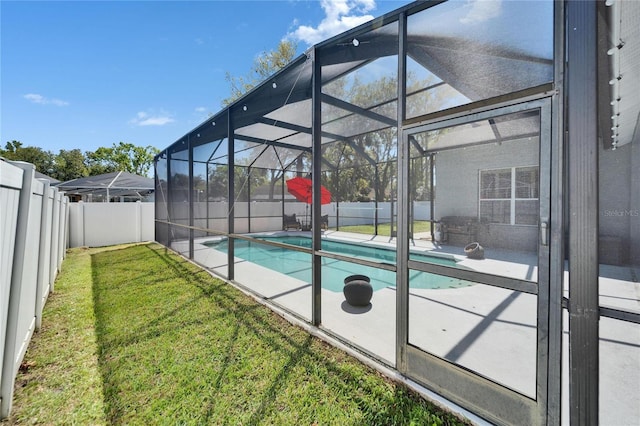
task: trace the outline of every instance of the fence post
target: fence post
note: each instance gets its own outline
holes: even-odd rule
[[[69,215],[70,203],[68,197],[63,196],[61,200],[61,211],[62,217],[60,225],[60,229],[59,254],[59,270],[61,265],[62,261],[66,256],[66,249],[69,248],[68,234],[69,220]]]
[[[59,252],[58,246],[60,222],[59,217],[60,213],[61,197],[62,197],[57,188],[54,188],[53,206],[52,223],[51,248],[51,255],[49,260],[50,264],[49,269],[49,279],[50,291],[53,292],[55,280],[58,271],[57,266],[57,260]]]
[[[68,197],[64,196],[64,193],[61,193],[61,209],[59,221],[59,233],[57,266],[58,272],[62,270],[62,262],[66,256],[66,248],[68,247],[69,211],[69,201]]]
[[[75,229],[77,237],[74,246],[78,246],[82,247],[85,246],[85,215],[84,202],[80,201],[74,205],[74,209],[76,214]]]
[[[45,301],[49,291],[48,280],[48,274],[50,250],[51,222],[50,212],[51,208],[50,198],[49,194],[50,190],[50,182],[47,180],[40,180],[43,185],[43,193],[41,210],[39,243],[40,242],[38,263],[38,267],[35,308],[35,330],[39,330],[42,323],[42,313]],[[44,284],[46,279],[47,285]]]
[[[5,386],[3,382],[8,381],[12,386],[14,381],[3,375],[5,356],[13,357],[4,350],[7,346],[5,338],[8,330],[8,321],[9,301],[11,290],[11,283],[17,224],[19,211],[19,201],[22,191],[24,171],[5,161],[0,160],[0,194],[3,212],[0,223],[2,234],[0,241],[0,285],[0,407],[0,420],[8,415],[8,409],[4,409],[4,400],[8,397],[4,392]]]
[[[8,417],[12,404],[14,384],[17,373],[35,326],[35,320],[34,316],[35,305],[30,306],[31,321],[26,322],[20,318],[23,308],[27,306],[25,303],[30,295],[27,285],[37,286],[37,276],[33,283],[29,281],[33,272],[31,263],[36,256],[36,268],[39,249],[31,244],[30,238],[35,231],[39,232],[40,221],[38,217],[32,217],[31,210],[31,202],[33,198],[35,168],[33,164],[21,162],[10,162],[14,165],[24,170],[18,209],[12,273],[9,292],[3,362],[0,389],[0,418]],[[26,330],[22,329],[27,324]]]
[[[137,200],[135,204],[136,218],[136,242],[141,242],[142,240],[142,227],[143,229],[142,222],[142,205],[141,201]]]

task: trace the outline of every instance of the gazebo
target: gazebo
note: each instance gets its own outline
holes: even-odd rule
[[[60,183],[55,185],[59,190],[63,191],[69,196],[72,201],[101,202],[126,201],[153,201],[154,185],[153,179],[123,171],[115,172],[75,179]]]

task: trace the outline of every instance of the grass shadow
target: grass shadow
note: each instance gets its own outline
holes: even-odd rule
[[[195,424],[214,423],[277,424],[405,424],[442,419],[434,424],[456,424],[457,419],[438,410],[403,387],[381,378],[379,374],[340,351],[311,336],[236,289],[155,243],[118,252],[98,253],[92,257],[93,291],[99,358],[107,420],[113,424],[148,423],[164,417],[176,423]]]

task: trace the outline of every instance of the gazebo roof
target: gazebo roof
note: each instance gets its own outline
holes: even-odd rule
[[[50,181],[51,185],[55,186],[57,184],[61,182],[60,180],[56,179],[37,171],[36,169],[35,174],[35,178],[38,179],[42,179]]]
[[[154,180],[150,178],[133,174],[128,172],[120,171],[70,180],[56,185],[59,189],[68,193],[84,195],[85,194],[117,196],[134,196],[141,197],[154,191]]]

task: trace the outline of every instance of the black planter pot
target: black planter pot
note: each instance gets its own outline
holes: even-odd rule
[[[351,275],[347,277],[344,279],[344,283],[345,285],[349,283],[350,282],[358,280],[363,281],[367,281],[365,282],[370,283],[370,277],[369,277],[365,275],[361,275],[357,274],[358,275]]]
[[[365,306],[369,305],[373,293],[373,289],[370,283],[370,277],[363,275],[352,275],[345,278],[344,283],[343,292],[347,303],[353,306]]]

